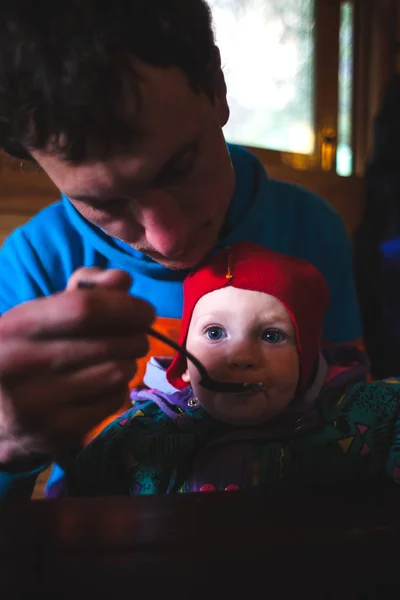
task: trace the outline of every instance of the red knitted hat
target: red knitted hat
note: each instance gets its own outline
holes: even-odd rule
[[[228,286],[270,294],[280,300],[287,309],[295,329],[300,363],[300,372],[299,391],[304,392],[309,384],[320,348],[323,318],[329,304],[329,290],[323,277],[314,266],[303,260],[269,250],[263,246],[250,242],[239,242],[213,256],[186,278],[183,285],[184,303],[179,343],[185,345],[193,310],[200,298],[211,292]],[[187,368],[186,359],[177,353],[167,371],[167,380],[178,389],[184,389],[188,385],[180,378]]]

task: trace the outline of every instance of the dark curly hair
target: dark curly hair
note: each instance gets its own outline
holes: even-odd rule
[[[56,0],[0,0],[0,145],[10,154],[19,158],[31,158],[26,148],[49,149],[76,163],[106,154],[116,145],[126,144],[133,133],[130,120],[121,108],[127,83],[132,88],[135,110],[140,110],[139,76],[135,71],[133,58],[160,68],[177,67],[184,73],[195,92],[203,92],[212,98],[218,52],[216,51],[210,10],[205,0],[70,0],[63,2]]]

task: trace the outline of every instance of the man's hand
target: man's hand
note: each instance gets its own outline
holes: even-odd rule
[[[10,310],[0,318],[0,463],[7,463],[35,453],[51,454],[76,446],[91,429],[123,405],[128,391],[128,385],[136,370],[136,359],[147,354],[148,344],[145,332],[154,320],[154,314],[150,305],[127,294],[131,279],[123,271],[101,271],[97,269],[81,269],[72,276],[67,291],[56,295],[27,302]],[[77,289],[80,281],[93,282],[97,287],[87,290]]]

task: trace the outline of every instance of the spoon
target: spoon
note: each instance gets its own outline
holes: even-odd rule
[[[167,337],[152,328],[148,328],[147,333],[175,350],[192,362],[197,369],[201,378],[199,382],[202,387],[211,391],[226,393],[240,393],[260,391],[264,390],[264,385],[261,383],[235,383],[216,380],[210,376],[205,367],[197,357],[196,357],[184,347]]]
[[[200,379],[199,384],[204,388],[210,391],[225,393],[238,393],[236,394],[250,393],[258,391],[263,391],[264,387],[263,383],[249,383],[245,382],[241,383],[222,381],[216,380],[210,376],[207,370],[200,360],[196,357],[184,347],[177,343],[173,340],[152,328],[148,328],[145,332],[149,335],[167,345],[189,360],[197,369],[200,375]],[[78,283],[78,289],[93,289],[97,287],[95,283],[91,282],[82,281]]]

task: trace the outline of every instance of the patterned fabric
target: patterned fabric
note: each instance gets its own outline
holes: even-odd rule
[[[385,478],[400,482],[400,378],[370,383],[351,381],[351,372],[346,384],[342,372],[332,378],[331,371],[316,402],[310,405],[296,404],[282,416],[262,426],[246,429],[235,428],[213,420],[194,400],[190,387],[174,394],[166,394],[152,389],[134,392],[134,406],[114,422],[77,457],[74,476],[69,486],[70,495],[136,495],[248,489],[279,484],[286,482],[339,484],[378,481]]]

